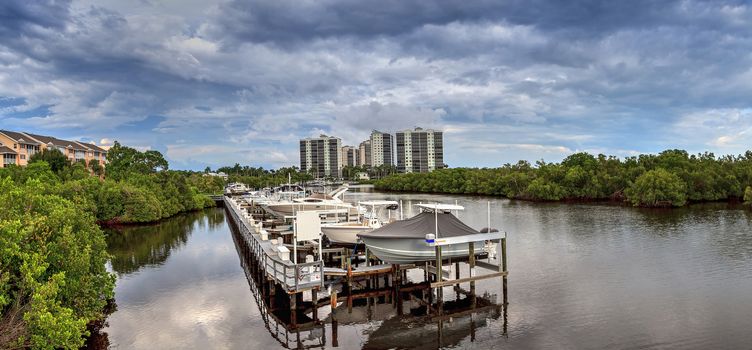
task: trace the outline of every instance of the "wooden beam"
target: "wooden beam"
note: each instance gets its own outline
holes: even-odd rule
[[[477,276],[458,279],[453,280],[449,280],[431,283],[431,288],[441,287],[456,284],[475,281],[478,280],[506,276],[508,275],[508,272],[499,272],[483,275]]]
[[[479,261],[475,261],[475,263],[476,267],[480,267],[485,269],[497,272],[499,271],[499,265],[497,264],[493,264],[478,260]]]
[[[450,277],[450,273],[442,268],[440,268],[441,270],[442,279],[447,279]],[[433,266],[429,265],[427,268],[427,271],[431,274],[436,275],[437,273],[437,269]],[[424,268],[426,267],[422,267],[420,268]]]

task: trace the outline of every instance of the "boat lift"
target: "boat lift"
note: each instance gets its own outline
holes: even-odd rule
[[[507,282],[506,232],[493,231],[490,226],[490,201],[487,205],[487,226],[484,232],[477,234],[452,237],[438,237],[438,216],[435,221],[436,225],[434,234],[426,234],[426,244],[431,247],[435,247],[436,259],[433,271],[435,278],[430,284],[430,288],[436,288],[439,311],[441,311],[443,302],[443,287],[469,282],[473,293],[475,288],[475,281],[479,280],[499,277],[503,278],[504,295],[506,296]],[[459,263],[455,262],[456,278],[452,279],[444,276],[442,252],[442,247],[457,244],[468,243],[468,251],[469,277],[460,278]],[[490,264],[491,256],[489,251],[488,262],[476,261],[475,242],[484,241],[495,254],[497,244],[501,245],[501,258],[494,256],[498,261],[497,265]],[[439,211],[446,212],[465,210],[461,205],[441,204],[435,203],[433,204],[417,204],[417,206],[425,210],[431,210],[437,217]],[[492,273],[480,274],[476,273],[476,266],[492,271]]]

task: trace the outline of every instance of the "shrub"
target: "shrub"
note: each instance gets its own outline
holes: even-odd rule
[[[78,348],[83,345],[87,323],[102,317],[102,311],[108,299],[113,296],[114,277],[106,271],[105,264],[108,258],[104,234],[96,224],[94,216],[80,208],[74,203],[55,194],[48,194],[46,188],[39,180],[30,180],[22,185],[16,185],[10,178],[0,179],[0,218],[0,312],[12,315],[1,320],[0,329],[17,329],[14,333],[0,335],[0,341],[11,341],[10,346],[16,346],[45,349],[60,348]],[[11,335],[15,339],[5,339]]]
[[[549,182],[542,178],[537,178],[529,184],[526,190],[526,196],[530,199],[550,201],[554,201],[559,200],[565,197],[565,192],[562,187],[555,183]]]
[[[639,176],[633,184],[627,189],[626,194],[628,200],[635,206],[655,207],[666,206],[683,206],[687,201],[686,184],[678,176],[666,170],[660,168],[658,169],[649,171]]]

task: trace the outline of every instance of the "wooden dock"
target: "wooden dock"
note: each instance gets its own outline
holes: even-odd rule
[[[442,322],[448,317],[465,315],[493,308],[493,303],[486,302],[476,303],[475,281],[499,277],[502,281],[502,307],[506,316],[507,286],[506,237],[497,240],[500,250],[498,258],[492,264],[488,252],[481,249],[474,250],[470,242],[470,256],[450,260],[441,258],[441,244],[436,244],[437,260],[418,264],[400,265],[385,264],[369,253],[368,249],[355,251],[346,247],[320,247],[316,244],[295,244],[290,231],[290,222],[278,219],[269,220],[257,207],[241,198],[224,196],[221,202],[229,216],[231,228],[241,262],[258,302],[264,304],[264,310],[275,315],[266,318],[267,324],[276,324],[274,331],[268,326],[278,340],[286,345],[296,344],[303,348],[309,347],[300,342],[300,332],[323,329],[318,316],[319,308],[329,308],[331,314],[329,322],[333,322],[333,337],[336,338],[337,313],[331,312],[341,304],[350,314],[357,306],[357,301],[363,299],[390,304],[400,316],[404,301],[423,306],[430,320]],[[422,270],[423,279],[415,281],[408,278],[408,270]],[[444,303],[444,289],[455,290],[456,298]],[[290,339],[290,331],[297,332],[297,340]],[[277,333],[282,323],[286,334]],[[469,284],[469,289],[462,289],[460,284]],[[323,260],[312,260],[314,256],[322,256]],[[320,347],[322,343],[315,342],[314,347]],[[456,306],[461,299],[463,307]],[[480,261],[487,258],[488,262]]]
[[[264,240],[260,232],[263,228],[250,221],[250,215],[241,205],[233,199],[225,197],[225,207],[230,213],[233,221],[250,248],[250,253],[256,261],[259,270],[270,280],[280,284],[285,290],[292,294],[323,287],[323,261],[318,261],[296,264],[289,260],[281,259],[279,245],[274,243],[269,239]]]

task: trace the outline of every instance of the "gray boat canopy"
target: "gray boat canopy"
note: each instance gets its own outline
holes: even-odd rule
[[[475,234],[480,234],[480,232],[468,226],[450,213],[435,213],[423,212],[413,217],[405,220],[394,222],[368,232],[358,234],[359,237],[380,238],[384,238],[425,239],[426,234],[433,234],[436,230],[436,219],[438,219],[438,233],[435,238],[456,237]]]

